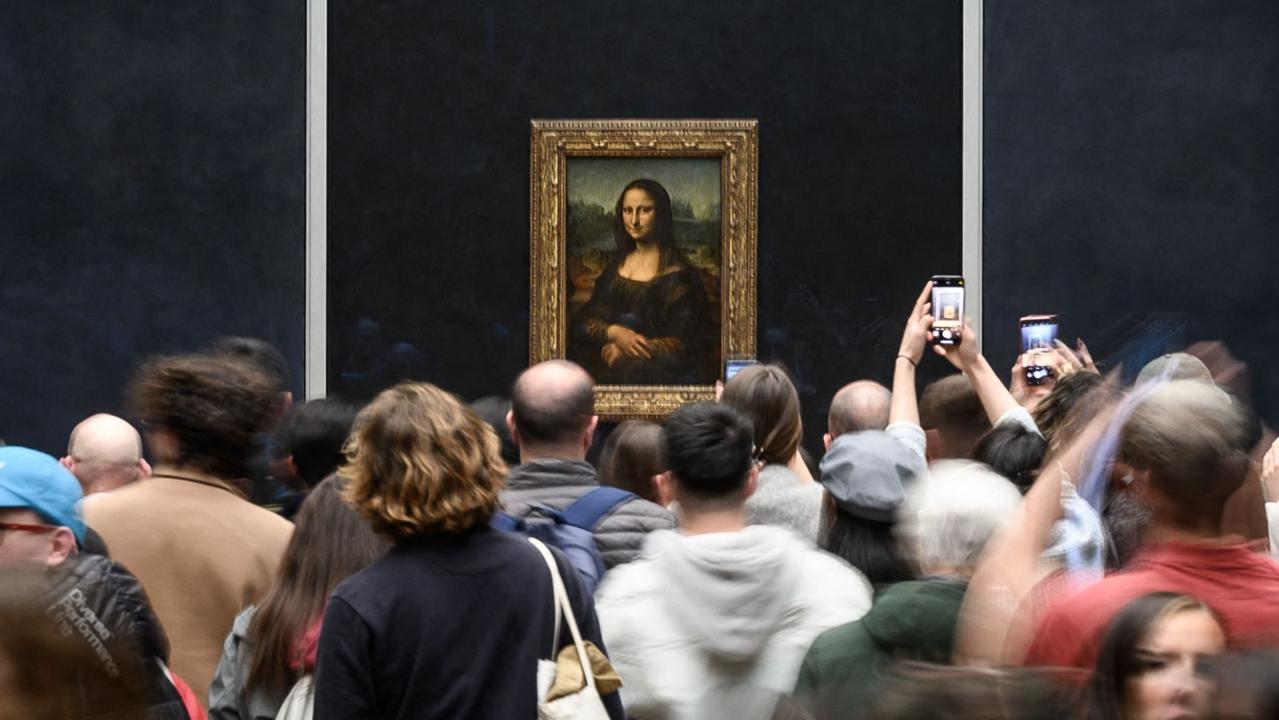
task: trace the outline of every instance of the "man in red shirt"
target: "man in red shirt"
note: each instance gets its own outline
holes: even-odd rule
[[[1137,404],[1120,434],[1118,459],[1132,468],[1132,482],[1153,514],[1145,546],[1124,570],[1050,605],[1038,623],[1025,665],[1092,667],[1103,635],[1112,617],[1129,601],[1154,591],[1175,591],[1201,598],[1220,615],[1232,648],[1279,646],[1279,565],[1245,545],[1219,536],[1224,501],[1244,482],[1249,465],[1243,421],[1228,396],[1210,385],[1178,380],[1154,389]]]

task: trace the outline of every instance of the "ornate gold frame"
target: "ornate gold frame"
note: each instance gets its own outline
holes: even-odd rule
[[[756,277],[758,166],[758,120],[533,120],[531,126],[530,209],[530,363],[565,357],[567,325],[565,262],[567,190],[566,166],[568,157],[721,157],[722,228],[721,307],[721,359],[756,356]],[[600,385],[595,390],[595,412],[604,419],[662,418],[685,403],[714,399],[713,385]]]

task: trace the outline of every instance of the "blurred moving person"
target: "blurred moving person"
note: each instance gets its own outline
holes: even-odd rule
[[[172,667],[193,686],[204,703],[226,636],[240,610],[262,599],[271,584],[293,527],[288,521],[247,501],[238,487],[246,476],[255,441],[274,416],[273,384],[251,365],[234,357],[191,355],[153,358],[140,365],[126,392],[132,411],[143,420],[148,443],[157,462],[153,476],[97,498],[85,508],[87,522],[103,536],[115,559],[137,574],[172,642]]]
[[[1207,717],[1212,694],[1212,685],[1203,672],[1205,660],[1221,654],[1225,651],[1225,635],[1220,622],[1210,608],[1193,597],[1169,592],[1159,592],[1140,597],[1125,605],[1106,629],[1088,691],[1085,720],[1143,720],[1147,718],[1176,718],[1180,720],[1202,720]]]

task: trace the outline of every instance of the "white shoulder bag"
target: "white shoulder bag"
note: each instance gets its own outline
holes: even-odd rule
[[[548,548],[537,539],[528,539],[541,553],[551,574],[555,606],[555,621],[554,642],[551,652],[551,659],[538,659],[538,720],[608,720],[609,716],[599,695],[591,665],[566,591],[555,560]],[[554,680],[559,639],[559,627],[562,613],[571,632],[586,686],[578,692],[546,702],[545,698]]]

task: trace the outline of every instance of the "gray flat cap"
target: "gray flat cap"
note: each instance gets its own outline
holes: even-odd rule
[[[864,431],[844,434],[836,438],[820,463],[821,481],[840,509],[854,516],[878,522],[892,521],[896,511],[905,498],[905,485],[926,471],[925,461],[884,431]]]

